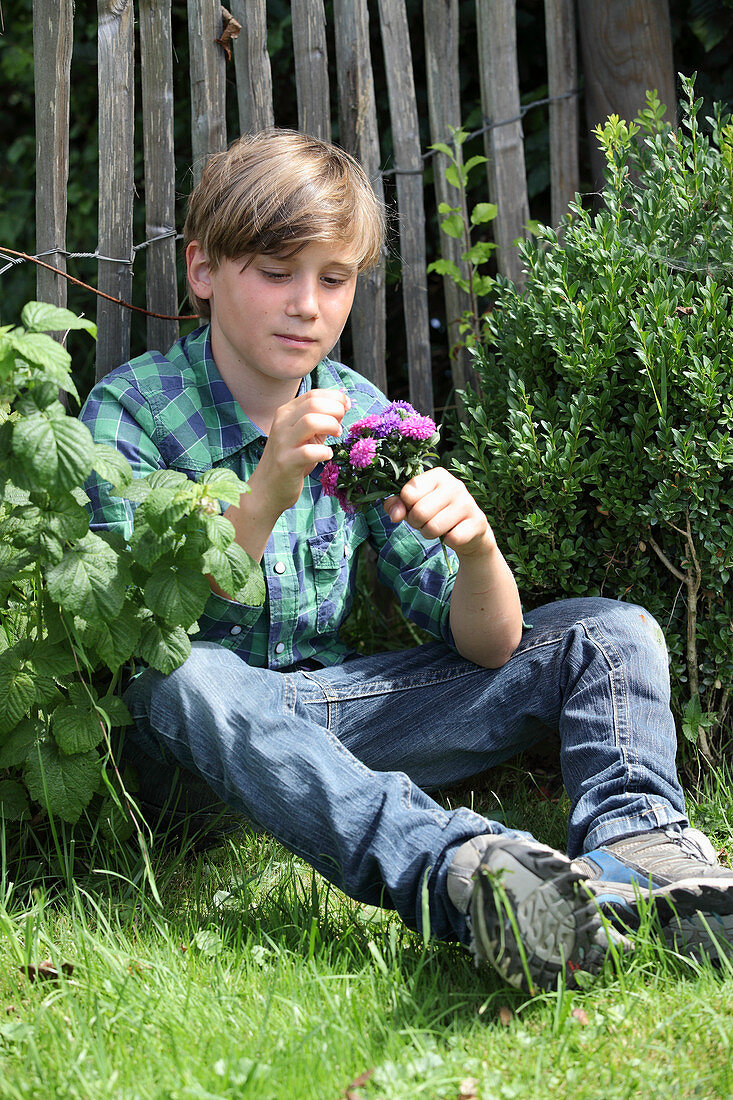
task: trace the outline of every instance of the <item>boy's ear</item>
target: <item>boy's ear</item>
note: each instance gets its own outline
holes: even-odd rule
[[[208,259],[197,241],[193,241],[188,244],[186,251],[187,278],[190,287],[196,297],[203,300],[211,298],[213,292],[211,282],[211,271]]]

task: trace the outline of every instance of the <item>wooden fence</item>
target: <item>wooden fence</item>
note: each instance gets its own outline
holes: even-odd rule
[[[169,0],[98,0],[99,146],[98,289],[109,297],[98,300],[97,378],[143,348],[130,348],[130,310],[109,299],[131,300],[134,257],[145,247],[147,309],[163,317],[148,317],[147,346],[165,351],[178,336],[176,257],[173,62],[175,42],[188,35],[191,97],[190,158],[195,178],[207,158],[237,136],[226,128],[227,65],[234,65],[239,133],[280,122],[274,115],[265,0],[229,0],[229,13],[215,0],[187,0],[187,28],[173,24]],[[294,59],[299,129],[326,137],[332,135],[327,38],[335,42],[339,140],[364,163],[378,193],[383,195],[385,172],[375,98],[369,21],[378,19],[387,85],[392,146],[389,170],[396,178],[400,260],[411,401],[423,410],[432,409],[431,336],[428,310],[423,172],[426,150],[422,147],[405,0],[333,0],[333,28],[326,26],[323,0],[291,0]],[[474,66],[480,74],[488,195],[500,210],[493,227],[499,270],[521,281],[514,239],[524,235],[528,212],[515,27],[515,0],[476,0],[476,53],[459,55],[459,0],[422,0],[431,141],[450,142],[451,128],[462,125],[459,78],[461,66]],[[74,0],[34,0],[37,155],[37,253],[63,272],[66,268],[68,140]],[[558,220],[578,186],[578,73],[575,0],[545,0],[553,218]],[[385,263],[360,281],[351,324],[354,366],[386,390]],[[581,39],[588,50],[598,49],[599,31],[612,18],[640,21],[668,28],[667,0],[580,1]],[[133,241],[135,189],[134,76],[140,64],[146,241]],[[467,305],[463,292],[447,278],[445,292],[449,347],[457,340],[456,322]],[[37,297],[65,305],[65,278],[39,267]],[[441,252],[462,266],[459,242],[442,234]],[[453,358],[453,380],[461,388],[470,370],[464,355]],[[436,202],[452,201],[442,170],[435,171]],[[644,57],[632,75],[644,87]],[[135,51],[134,19],[139,23],[139,58]]]

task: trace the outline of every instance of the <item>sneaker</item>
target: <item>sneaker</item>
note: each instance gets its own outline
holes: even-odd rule
[[[721,950],[733,954],[733,872],[720,864],[709,840],[697,829],[668,827],[630,836],[586,853],[572,864],[586,878],[588,887],[605,915],[628,930],[638,929],[643,911],[651,905],[659,920],[664,938],[669,946],[694,956],[704,953],[715,958]]]
[[[555,989],[559,973],[564,974],[569,986],[577,985],[576,972],[597,973],[601,968],[611,941],[626,951],[631,945],[604,921],[584,885],[584,877],[562,853],[532,840],[486,833],[460,846],[449,868],[447,882],[448,895],[459,910],[466,914],[472,936],[471,948],[478,962],[486,959],[509,984],[533,993],[536,988]]]

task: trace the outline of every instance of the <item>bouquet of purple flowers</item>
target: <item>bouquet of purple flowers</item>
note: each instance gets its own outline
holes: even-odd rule
[[[325,465],[321,474],[321,483],[325,494],[337,498],[344,510],[353,512],[369,503],[397,493],[405,483],[425,469],[428,461],[438,457],[434,449],[440,437],[435,422],[429,417],[420,415],[407,401],[394,401],[380,413],[367,416],[352,425],[347,435],[333,445],[333,458]]]

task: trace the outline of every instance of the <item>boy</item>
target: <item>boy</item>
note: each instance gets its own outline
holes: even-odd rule
[[[166,357],[151,352],[113,371],[92,392],[81,415],[97,439],[117,445],[139,475],[164,466],[195,474],[216,465],[230,466],[251,490],[226,512],[240,544],[262,565],[268,590],[264,608],[239,605],[215,584],[190,658],[169,677],[147,669],[130,684],[125,698],[136,722],[131,735],[140,758],[179,765],[357,900],[395,908],[410,927],[420,928],[425,897],[435,938],[461,940],[517,987],[554,986],[559,973],[599,970],[610,943],[628,945],[599,914],[602,910],[634,928],[638,893],[652,898],[667,937],[689,948],[709,946],[708,926],[722,939],[733,937],[733,873],[719,866],[707,838],[689,828],[676,772],[666,653],[660,630],[640,608],[603,599],[573,600],[536,609],[523,621],[516,585],[487,520],[463,485],[443,468],[422,473],[384,502],[352,516],[323,492],[318,475],[332,454],[328,441],[389,402],[366,379],[327,358],[349,315],[358,273],[375,264],[383,242],[383,213],[363,172],[352,158],[328,143],[277,129],[247,137],[210,159],[190,199],[185,235],[189,291],[207,325],[175,344]],[[568,857],[463,807],[447,812],[425,792],[476,774],[543,737],[547,729],[559,729],[564,780],[571,802]],[[339,640],[338,629],[351,607],[358,545],[367,540],[377,549],[379,578],[394,590],[405,613],[437,641],[402,653],[357,657]],[[132,507],[95,482],[89,485],[93,526],[131,532]],[[445,564],[440,537],[453,555],[453,572]]]

